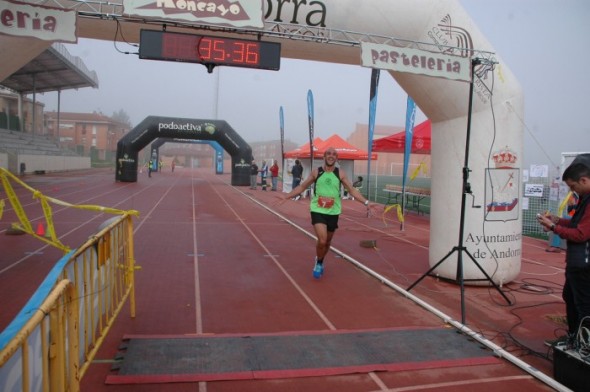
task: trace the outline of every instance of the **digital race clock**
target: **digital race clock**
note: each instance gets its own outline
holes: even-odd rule
[[[276,70],[280,69],[280,43],[220,37],[187,34],[152,30],[141,30],[140,39],[139,58],[144,59],[198,63],[206,65],[210,73],[215,65],[221,65]]]

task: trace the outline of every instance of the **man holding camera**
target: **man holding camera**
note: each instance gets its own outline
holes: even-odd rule
[[[563,173],[562,178],[569,188],[580,197],[574,213],[570,220],[554,215],[537,215],[538,222],[548,231],[552,231],[567,241],[565,279],[562,295],[566,306],[566,314],[568,325],[568,335],[565,340],[568,346],[575,343],[579,328],[583,323],[590,327],[590,194],[590,154],[579,154]]]

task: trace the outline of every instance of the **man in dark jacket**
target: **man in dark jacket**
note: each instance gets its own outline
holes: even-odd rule
[[[295,162],[294,166],[292,167],[291,172],[293,178],[292,183],[292,189],[296,188],[301,182],[303,173],[303,167],[298,159]]]
[[[538,220],[545,230],[552,231],[567,241],[566,258],[565,283],[563,289],[563,298],[565,302],[568,325],[568,344],[574,344],[581,324],[590,327],[590,205],[590,154],[580,154],[563,173],[562,179],[572,191],[579,195],[579,200],[574,214],[570,220],[553,215],[538,215]]]
[[[258,172],[258,167],[254,160],[252,160],[251,164],[250,183],[250,189],[256,189]]]

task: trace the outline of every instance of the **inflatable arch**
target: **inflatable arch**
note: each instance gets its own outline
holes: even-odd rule
[[[215,153],[215,157],[214,161],[216,174],[223,174],[223,149],[219,143],[215,141],[208,141],[187,139],[169,138],[158,138],[151,144],[150,149],[150,154],[151,158],[157,162],[159,161],[159,148],[167,142],[181,143],[204,144],[208,144],[214,149]]]
[[[244,34],[281,42],[281,57],[358,65],[361,57],[359,42],[390,43],[408,47],[414,42],[429,44],[429,50],[473,58],[476,50],[494,52],[493,48],[480,32],[457,0],[261,0],[265,22],[261,29],[239,29],[241,38]],[[523,124],[523,96],[519,83],[499,56],[494,56],[498,63],[489,73],[478,67],[477,72],[482,78],[475,81],[472,112],[469,168],[471,190],[465,215],[464,245],[497,284],[512,281],[520,272],[522,239],[520,166],[522,162]],[[470,84],[411,73],[391,72],[392,77],[414,100],[422,111],[432,122],[432,142],[431,223],[429,261],[431,266],[436,265],[458,242],[463,191],[463,172]],[[114,6],[116,10],[105,17],[77,17],[77,33],[79,37],[112,40],[116,28],[120,28],[127,41],[139,42],[139,30],[143,28],[160,29],[163,22],[158,20],[151,24],[142,23],[136,18],[128,23],[121,7]],[[134,136],[121,143],[118,150],[117,180],[136,181],[137,151],[157,136],[182,137],[158,126],[158,118],[149,118],[133,132]],[[237,141],[221,138],[219,142],[232,156],[232,185],[247,185],[250,150]],[[456,278],[457,259],[449,258],[434,271],[441,277]],[[37,42],[31,39],[31,45],[10,45],[11,58],[30,59],[29,49]],[[482,279],[482,272],[467,258],[463,270],[465,279]],[[231,35],[231,29],[207,25],[207,33]],[[82,3],[79,9],[91,16],[102,16]],[[182,26],[169,23],[167,31],[183,31]],[[212,121],[216,129],[229,129],[226,124]],[[112,15],[120,15],[121,26],[111,22]],[[184,120],[195,126],[204,127],[196,120]],[[206,132],[198,131],[201,135],[214,138]],[[350,94],[369,94],[356,90]],[[203,27],[194,22],[191,27]],[[142,0],[154,4],[156,0]],[[176,119],[163,119],[165,123]]]
[[[248,186],[250,182],[250,166],[252,159],[252,149],[227,122],[218,120],[187,119],[149,116],[145,119],[118,142],[116,158],[117,160],[116,181],[137,182],[138,158],[138,153],[155,139],[190,139],[217,142],[231,157],[231,184],[235,186]],[[153,150],[149,153],[153,154]]]

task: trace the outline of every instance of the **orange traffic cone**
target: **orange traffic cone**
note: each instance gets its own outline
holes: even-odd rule
[[[36,233],[37,235],[42,237],[45,236],[45,230],[42,222],[39,222],[37,228]]]

